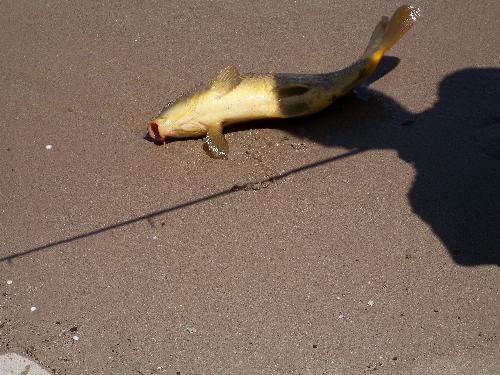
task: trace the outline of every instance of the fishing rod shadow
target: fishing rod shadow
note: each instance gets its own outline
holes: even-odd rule
[[[351,95],[341,100],[329,109],[321,113],[302,119],[294,119],[266,121],[255,121],[231,127],[229,131],[238,131],[246,129],[263,128],[279,128],[292,132],[298,132],[301,136],[313,139],[321,143],[330,142],[340,136],[349,137],[356,133],[356,127],[353,128],[350,120],[346,118],[342,120],[342,113],[348,113],[357,114],[362,117],[357,121],[358,126],[364,126],[370,121],[381,116],[382,112],[381,103],[375,100],[369,95],[367,100],[363,95]],[[0,262],[10,262],[16,258],[96,235],[146,220],[178,210],[182,209],[238,191],[246,189],[256,184],[261,183],[277,181],[290,175],[298,173],[362,152],[361,142],[355,141],[359,145],[352,147],[345,153],[296,168],[278,175],[272,176],[261,181],[252,181],[240,186],[234,186],[225,190],[174,206],[169,207],[130,219],[122,221],[60,240],[49,243],[0,258]],[[397,66],[399,59],[390,57],[385,57],[370,81],[372,82],[382,77]],[[336,124],[332,129],[331,120],[340,117],[341,121],[335,120]],[[144,138],[150,141],[154,141],[147,134]],[[360,112],[360,108],[365,108],[364,112]],[[154,142],[160,145],[164,143]]]
[[[196,205],[210,200],[219,198],[240,191],[251,190],[255,184],[270,183],[278,181],[294,174],[302,172],[342,159],[352,156],[361,151],[354,149],[335,156],[304,165],[300,167],[257,181],[251,181],[244,184],[235,185],[227,189],[176,205],[155,211],[127,220],[122,221],[102,227],[60,240],[49,243],[0,258],[0,262],[6,262],[11,263],[14,259],[44,250],[48,250],[57,246],[71,243],[75,241],[94,236],[126,226],[144,221],[150,222],[153,218]]]

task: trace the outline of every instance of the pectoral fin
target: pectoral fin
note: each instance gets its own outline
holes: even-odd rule
[[[226,139],[222,131],[222,126],[210,126],[207,133],[205,140],[204,149],[210,157],[218,159],[227,159],[228,155],[229,147]]]
[[[211,90],[215,91],[220,97],[226,94],[236,87],[241,82],[241,78],[238,69],[234,66],[228,66],[220,71],[212,83]]]

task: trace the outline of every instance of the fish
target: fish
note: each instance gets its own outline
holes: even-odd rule
[[[235,66],[227,66],[219,72],[211,83],[182,96],[162,110],[160,114],[148,122],[148,135],[152,140],[162,143],[169,139],[192,137],[204,137],[204,149],[210,157],[217,159],[227,159],[229,154],[229,146],[223,131],[225,126],[252,120],[276,118],[290,118],[314,114],[328,107],[337,99],[351,92],[365,81],[374,71],[385,53],[407,32],[411,29],[420,14],[420,8],[404,4],[396,10],[390,18],[384,16],[375,27],[366,49],[360,58],[349,66],[338,71],[321,74],[300,74],[286,73],[264,74],[241,74]]]

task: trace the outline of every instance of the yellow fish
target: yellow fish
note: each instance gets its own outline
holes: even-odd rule
[[[227,159],[229,150],[228,144],[222,131],[226,125],[252,120],[270,118],[288,118],[309,115],[320,111],[331,105],[336,99],[348,93],[360,85],[376,68],[382,57],[413,25],[420,14],[420,10],[414,6],[403,5],[396,10],[391,18],[383,17],[374,30],[364,54],[354,63],[348,67],[339,71],[323,74],[249,74],[241,75],[233,65],[222,69],[209,86],[182,97],[170,105],[148,124],[148,134],[154,140],[164,142],[166,138],[177,138],[205,136],[205,149],[212,158]]]

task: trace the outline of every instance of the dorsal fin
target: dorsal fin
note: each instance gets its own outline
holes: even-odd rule
[[[236,87],[241,82],[241,78],[238,69],[234,66],[231,65],[223,69],[219,72],[215,78],[212,83],[211,90],[215,91],[220,97],[226,94]]]

